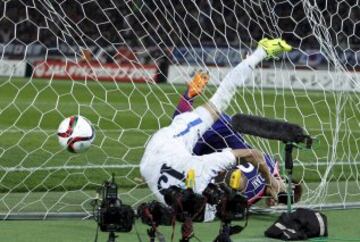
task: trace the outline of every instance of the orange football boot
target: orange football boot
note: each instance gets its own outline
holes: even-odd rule
[[[191,98],[192,98],[200,94],[202,94],[201,93],[208,82],[210,77],[208,72],[202,71],[197,71],[194,76],[190,83],[188,85],[188,97]]]

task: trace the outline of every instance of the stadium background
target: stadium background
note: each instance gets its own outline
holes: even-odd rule
[[[266,61],[238,95],[227,112],[232,114],[239,111],[283,119],[300,124],[320,140],[314,151],[301,151],[296,153],[295,176],[303,180],[305,187],[304,205],[312,204],[318,208],[334,207],[349,208],[358,207],[360,198],[359,179],[359,94],[360,88],[358,75],[360,39],[360,9],[357,1],[342,1],[331,4],[326,1],[234,1],[61,1],[48,2],[23,0],[0,2],[0,52],[2,57],[0,63],[0,162],[0,212],[3,218],[51,218],[61,216],[87,217],[91,215],[89,201],[93,198],[95,188],[115,170],[124,201],[135,205],[151,196],[140,178],[137,168],[145,143],[155,130],[169,123],[177,101],[185,89],[185,84],[198,67],[210,70],[213,85],[233,66],[240,62],[262,37],[272,37],[280,35],[295,47],[294,51],[282,57],[279,62]],[[96,125],[97,137],[94,145],[87,153],[75,156],[64,151],[58,146],[55,133],[57,125],[65,117],[79,113],[90,119]],[[329,217],[338,220],[332,224],[340,236],[360,238],[360,234],[352,227],[345,230],[342,225],[350,214],[358,214],[357,209],[329,213]],[[248,137],[249,142],[266,151],[281,157],[281,144]],[[267,225],[255,216],[255,226],[250,229],[248,237],[257,239],[274,218],[270,216]],[[203,102],[215,89],[210,85],[197,103]],[[31,232],[35,223],[23,223],[24,229]],[[323,28],[316,25],[316,13],[321,15]],[[12,239],[16,230],[4,224]],[[307,7],[316,6],[319,12],[309,13]],[[54,226],[47,221],[40,226]],[[360,220],[353,216],[353,224]],[[92,226],[84,222],[78,226]],[[70,232],[62,231],[63,237]]]

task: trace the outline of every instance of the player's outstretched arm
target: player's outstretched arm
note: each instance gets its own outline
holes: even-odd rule
[[[179,114],[184,112],[191,111],[193,107],[193,102],[196,96],[200,95],[205,87],[209,80],[209,76],[208,72],[202,71],[197,71],[194,75],[193,79],[190,82],[187,89],[183,95],[181,97],[173,115],[173,118]]]
[[[263,177],[268,187],[267,191],[276,201],[277,199],[277,194],[279,189],[278,184],[273,176],[272,176],[268,167],[265,160],[264,155],[261,151],[254,149],[234,149],[236,150],[232,150],[232,152],[237,159],[240,160],[240,164],[243,163],[248,162],[258,169],[260,173]]]

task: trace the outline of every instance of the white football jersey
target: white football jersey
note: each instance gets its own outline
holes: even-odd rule
[[[207,121],[208,116],[200,115],[194,111],[181,114],[177,116],[169,127],[163,128],[156,132],[151,139],[146,147],[145,152],[140,164],[140,171],[151,190],[156,196],[158,200],[164,203],[162,191],[167,188],[173,185],[181,187],[185,187],[185,181],[187,173],[191,169],[195,171],[195,181],[194,192],[201,193],[218,173],[224,170],[235,163],[236,159],[230,148],[223,151],[201,156],[196,156],[191,153],[193,146],[201,135],[210,127],[212,123]]]

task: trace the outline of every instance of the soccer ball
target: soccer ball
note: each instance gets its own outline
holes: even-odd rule
[[[78,115],[74,115],[63,120],[59,125],[57,134],[60,145],[65,148],[69,151],[75,153],[84,152],[89,148],[95,137],[95,131],[90,121],[83,117]]]

